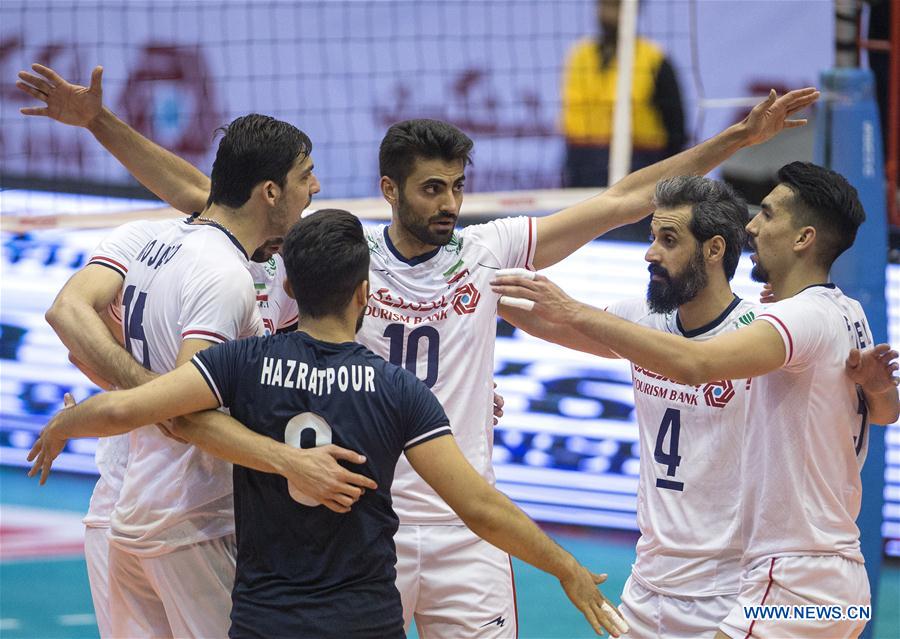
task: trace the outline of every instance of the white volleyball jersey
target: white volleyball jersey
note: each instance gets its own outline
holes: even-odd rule
[[[436,395],[450,419],[452,432],[466,458],[487,481],[494,483],[492,464],[493,427],[492,418],[494,351],[498,297],[489,286],[498,269],[517,267],[532,268],[536,237],[534,220],[519,216],[471,226],[455,232],[450,243],[408,261],[391,244],[385,225],[365,229],[370,249],[370,297],[358,340],[376,354],[415,373]],[[392,494],[394,509],[404,524],[461,523],[454,513],[401,456],[394,479]]]
[[[163,373],[173,370],[182,341],[195,338],[218,343],[263,333],[246,254],[234,238],[217,226],[180,224],[157,235],[132,259],[124,282],[123,322],[127,348],[138,361],[154,372]],[[162,435],[152,424],[135,430],[129,434],[129,459],[126,475],[111,521],[111,541],[132,553],[150,556],[168,552],[178,547],[234,533],[231,465],[189,445],[182,444]]]
[[[267,334],[273,334],[298,322],[298,310],[296,301],[288,296],[284,289],[284,282],[286,278],[285,266],[281,255],[276,253],[265,263],[249,262],[249,268],[254,284],[257,302],[263,322]]]
[[[851,348],[868,349],[874,343],[862,306],[831,284],[809,287],[794,296],[765,307],[756,319],[773,325],[784,341],[786,358],[782,368],[755,379],[750,393],[742,481],[744,544],[744,564],[749,566],[770,557],[797,555],[837,555],[863,563],[856,520],[861,504],[860,470],[868,448],[867,415],[863,394],[845,373],[845,361]]]
[[[637,519],[641,531],[633,573],[635,579],[650,590],[673,596],[706,597],[738,593],[741,567],[740,502],[740,464],[749,380],[725,380],[694,386],[682,384],[633,364],[632,369],[636,416],[639,426],[640,462]],[[682,329],[676,313],[651,313],[645,299],[627,300],[609,307],[609,313],[660,331],[702,341],[750,324],[758,310],[758,305],[736,298],[713,322],[688,332]]]
[[[95,460],[100,476],[91,497],[89,508],[84,520],[85,525],[96,527],[108,526],[110,516],[119,494],[124,477],[128,454],[128,434],[99,438],[95,454]],[[89,258],[88,263],[107,267],[120,274],[124,281],[130,261],[154,237],[166,229],[184,223],[179,218],[154,221],[142,220],[128,223],[114,229],[100,242]],[[121,323],[121,313],[119,309],[122,297],[121,288],[116,300],[109,307],[110,315]]]

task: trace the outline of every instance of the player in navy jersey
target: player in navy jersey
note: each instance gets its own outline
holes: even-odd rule
[[[410,372],[388,363],[352,340],[362,323],[368,297],[369,247],[358,219],[345,211],[325,210],[300,221],[286,237],[284,249],[289,285],[298,302],[304,331],[226,343],[198,353],[191,362],[139,388],[100,395],[59,413],[44,430],[30,456],[44,473],[70,437],[122,433],[140,424],[225,405],[234,417],[273,439],[304,448],[335,443],[360,452],[366,459],[360,471],[378,483],[345,515],[328,510],[278,476],[238,467],[234,471],[238,555],[230,636],[404,637],[401,599],[394,583],[396,554],[393,539],[399,522],[391,507],[391,481],[401,453],[477,534],[537,567],[558,577],[567,594],[598,633],[602,627],[616,637],[627,627],[595,586],[606,578],[591,573],[545,535],[505,497],[484,481],[465,459],[452,438],[448,417],[427,387]]]
[[[842,175],[811,163],[793,162],[778,170],[778,184],[762,201],[760,213],[746,226],[754,251],[752,277],[769,284],[773,300],[748,326],[700,342],[654,331],[572,300],[547,279],[497,278],[495,292],[534,302],[533,312],[549,321],[564,325],[640,366],[683,383],[701,384],[721,379],[751,378],[741,463],[740,489],[742,550],[740,592],[715,636],[719,639],[750,637],[857,637],[866,623],[852,616],[827,620],[750,618],[747,605],[868,605],[870,596],[856,520],[861,502],[860,469],[867,453],[869,423],[892,423],[900,414],[900,400],[893,375],[898,354],[886,344],[875,346],[862,306],[828,281],[832,262],[852,244],[865,215],[856,191]]]

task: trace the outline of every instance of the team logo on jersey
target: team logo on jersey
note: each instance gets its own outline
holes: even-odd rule
[[[386,258],[386,254],[380,244],[376,235],[366,233],[366,237],[370,254],[376,254]]]
[[[264,265],[264,269],[266,273],[267,273],[269,277],[274,277],[276,272],[277,268],[276,262],[274,257],[271,257]]]
[[[755,317],[755,311],[750,311],[743,315],[738,318],[738,322],[742,325],[749,325],[754,321]]]
[[[452,236],[450,241],[444,246],[444,250],[447,252],[459,254],[463,247],[464,238],[460,236],[455,232]]]
[[[705,401],[708,406],[718,408],[722,408],[726,406],[735,395],[734,386],[730,380],[722,380],[704,385],[703,392]]]
[[[452,305],[456,313],[459,315],[469,314],[474,312],[480,299],[480,294],[472,282],[457,288],[454,292],[452,300]]]

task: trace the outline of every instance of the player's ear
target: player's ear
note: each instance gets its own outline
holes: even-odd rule
[[[814,244],[817,237],[817,233],[815,227],[811,226],[805,226],[799,229],[798,234],[795,238],[793,249],[795,251],[804,251],[810,249]]]
[[[382,176],[380,182],[380,186],[383,197],[392,207],[397,205],[399,198],[399,186],[390,178],[386,176]]]
[[[296,299],[289,279],[285,278],[283,281],[283,288],[286,294],[292,299]]]
[[[716,235],[705,242],[703,253],[707,262],[717,262],[722,260],[724,256],[726,245],[725,239],[718,235]]]
[[[254,190],[258,189],[260,195],[269,206],[274,206],[281,195],[281,188],[278,184],[271,180],[265,180],[258,185]]]

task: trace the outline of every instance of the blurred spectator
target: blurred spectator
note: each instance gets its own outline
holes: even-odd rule
[[[603,186],[607,183],[611,135],[617,78],[616,56],[620,0],[597,0],[597,9],[600,37],[583,39],[570,48],[564,71],[562,94],[562,126],[566,141],[564,184],[570,187]],[[684,116],[680,92],[674,69],[660,48],[654,43],[639,37],[635,41],[635,58],[632,91],[632,171],[679,152],[685,144]]]

